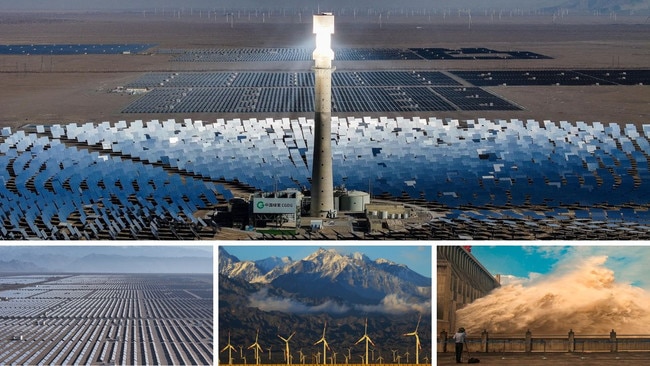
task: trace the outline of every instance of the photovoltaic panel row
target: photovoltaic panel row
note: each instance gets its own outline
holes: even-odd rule
[[[351,48],[349,49],[335,49],[335,60],[344,61],[366,61],[389,60],[395,61],[400,60],[417,60],[422,58],[409,49],[389,48]]]
[[[313,99],[314,101],[314,94],[312,88],[285,88],[271,89],[267,88],[261,90],[259,97],[255,102],[254,108],[254,112],[312,112],[314,109]]]
[[[233,79],[230,85],[234,87],[313,87],[314,83],[314,73],[306,72],[243,72],[238,74]]]
[[[134,81],[126,85],[127,88],[192,87],[314,87],[314,72],[182,72],[180,73],[151,73],[145,74]],[[447,86],[460,85],[457,81],[442,72],[432,71],[371,71],[367,72],[343,71],[332,73],[332,86],[420,86],[424,85]]]
[[[416,111],[439,110],[453,110],[454,108],[437,95],[426,88],[333,88],[333,112],[347,112],[364,111],[373,112],[396,111]]]
[[[335,86],[410,86],[433,85],[460,85],[457,81],[441,72],[431,71],[360,71],[356,72],[352,71],[350,72],[336,72],[332,74],[332,84]]]
[[[260,98],[261,88],[160,88],[153,90],[129,105],[121,112],[126,113],[162,113],[166,112],[181,113],[188,113],[235,112],[253,112],[257,110],[257,103]]]
[[[466,48],[456,49],[434,48],[334,48],[335,60],[346,61],[372,61],[423,60],[446,60],[453,59],[457,60],[492,59],[549,59],[550,57],[527,51],[501,51],[484,48]],[[247,62],[270,61],[311,61],[313,49],[297,48],[246,48],[244,49],[207,49],[169,50],[161,49],[157,52],[164,54],[182,53],[171,61],[180,62]]]
[[[87,54],[111,54],[134,53],[142,52],[150,48],[155,46],[155,44],[51,44],[37,45],[31,44],[29,45],[0,45],[0,55],[64,55]]]
[[[132,103],[124,109],[122,113],[205,113],[218,112],[227,113],[248,112],[255,113],[272,112],[276,113],[289,112],[313,112],[314,108],[313,100],[314,93],[312,88],[163,88],[155,89]],[[334,112],[371,112],[418,111],[483,110],[518,110],[518,107],[494,95],[476,88],[466,88],[465,92],[453,91],[461,87],[334,87],[332,91],[332,107]]]
[[[650,70],[637,70],[633,69],[625,70],[610,70],[605,69],[601,70],[575,70],[576,73],[588,76],[597,80],[601,80],[601,85],[605,84],[603,81],[619,85],[650,85]]]
[[[516,105],[501,98],[487,91],[477,87],[437,87],[432,89],[434,90],[461,110],[520,110],[521,108]]]
[[[519,85],[636,85],[641,84],[646,85],[650,85],[650,70],[545,70],[511,71],[491,70],[489,71],[451,71],[451,73],[458,76],[476,86]]]
[[[433,60],[474,60],[478,59],[485,60],[518,59],[522,60],[529,59],[550,59],[551,57],[527,51],[501,51],[485,48],[464,48],[456,49],[434,48],[411,48],[412,51],[424,59]]]
[[[307,61],[312,59],[312,54],[313,50],[298,48],[252,48],[248,49],[216,49],[194,50],[187,51],[173,59],[173,61],[182,62],[248,62],[271,61]]]

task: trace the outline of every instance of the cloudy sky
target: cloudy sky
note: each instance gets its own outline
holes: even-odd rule
[[[327,249],[333,248],[342,254],[351,254],[357,252],[361,252],[373,260],[380,258],[388,259],[394,262],[407,265],[411,269],[420,274],[427,277],[431,277],[432,269],[432,249],[430,245],[423,245],[419,246],[411,245],[380,245],[346,246],[342,245],[334,246],[330,245],[326,246],[289,245],[285,246],[271,245],[266,246],[252,245],[237,245],[235,246],[224,246],[227,252],[237,257],[241,260],[256,260],[263,259],[274,256],[279,257],[289,256],[294,260],[299,260],[304,258],[316,251],[320,247]]]
[[[637,244],[632,244],[612,246],[608,245],[594,245],[590,244],[566,246],[561,245],[543,246],[472,246],[472,254],[493,274],[509,275],[516,279],[532,279],[560,271],[565,271],[575,263],[590,257],[603,256],[607,257],[603,266],[613,271],[616,281],[650,290],[650,273],[647,269],[647,265],[650,261],[650,247]]]

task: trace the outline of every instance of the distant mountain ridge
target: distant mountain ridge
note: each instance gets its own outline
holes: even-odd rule
[[[431,279],[414,272],[406,266],[384,259],[372,260],[360,252],[344,256],[333,249],[319,249],[303,259],[294,261],[289,258],[276,258],[254,261],[242,261],[231,255],[223,248],[219,246],[219,273],[229,278],[240,280],[252,284],[264,285],[283,290],[295,295],[296,298],[306,298],[316,303],[330,300],[343,304],[376,305],[388,297],[403,299],[405,301],[419,302],[431,300]]]
[[[363,353],[363,346],[355,343],[366,331],[375,343],[376,354],[390,355],[391,349],[410,347],[412,352],[414,343],[402,334],[413,331],[420,317],[419,333],[423,348],[420,352],[420,363],[426,354],[432,355],[432,281],[401,264],[385,259],[372,260],[362,253],[344,255],[332,249],[319,249],[299,260],[273,257],[267,260],[243,261],[228,253],[223,247],[218,247],[218,275],[219,345],[221,350],[229,339],[235,345],[249,346],[257,337],[264,348],[271,345],[278,350],[273,356],[276,363],[282,359],[279,334],[285,336],[296,332],[291,345],[292,349],[314,350],[314,344],[321,336],[326,322],[328,339],[331,349],[342,354],[351,351],[355,359]]]
[[[0,261],[0,273],[5,272],[42,272],[44,269],[29,262],[21,261],[16,259],[8,261]]]
[[[115,246],[97,247],[78,246],[80,247],[0,247],[0,272],[67,272],[78,273],[82,272],[103,273],[211,273],[213,268],[212,255],[206,251],[189,248],[163,247],[119,247]]]

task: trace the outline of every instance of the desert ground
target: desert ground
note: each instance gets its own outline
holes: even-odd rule
[[[28,124],[46,124],[76,122],[109,122],[157,119],[201,119],[208,122],[236,116],[224,114],[125,114],[120,111],[139,96],[109,92],[150,71],[263,71],[311,70],[311,62],[226,62],[222,63],[172,62],[173,55],[155,53],[156,49],[168,49],[284,47],[314,47],[310,13],[284,10],[266,13],[253,10],[241,10],[226,14],[194,10],[167,14],[136,12],[91,13],[7,13],[0,15],[0,44],[152,43],[157,45],[146,54],[57,56],[25,55],[0,55],[0,126],[9,126],[15,129]],[[352,62],[334,61],[337,70],[449,70],[592,69],[650,69],[650,22],[646,15],[623,15],[568,14],[561,16],[541,13],[496,15],[492,13],[472,14],[471,21],[461,13],[396,14],[384,13],[381,18],[370,11],[355,13],[333,9],[336,19],[336,30],[332,39],[333,47],[362,48],[440,47],[454,49],[465,47],[484,47],[499,50],[530,51],[553,57],[545,60],[471,61],[384,61]],[[632,123],[639,125],[650,122],[650,85],[631,86],[542,86],[538,87],[502,86],[487,89],[522,107],[521,111],[471,111],[416,113],[421,117],[475,119],[480,117],[508,119]],[[272,115],[239,115],[235,117],[281,117]],[[370,115],[360,112],[357,116]]]

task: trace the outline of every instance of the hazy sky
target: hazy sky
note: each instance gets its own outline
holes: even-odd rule
[[[620,245],[616,246],[587,244],[583,245],[564,246],[560,245],[546,246],[472,246],[472,253],[492,274],[511,275],[520,279],[530,279],[564,270],[573,264],[590,257],[603,256],[608,257],[603,266],[613,271],[616,281],[629,284],[650,290],[650,271],[646,268],[650,260],[650,246],[628,245]]]
[[[420,274],[427,277],[431,277],[432,271],[432,249],[430,245],[417,246],[411,245],[396,245],[391,245],[337,246],[321,246],[290,245],[286,246],[274,245],[261,246],[257,245],[246,245],[224,246],[227,252],[237,257],[241,260],[255,260],[262,259],[274,256],[279,257],[289,256],[294,260],[299,260],[304,258],[316,251],[320,247],[327,249],[334,248],[340,253],[345,254],[350,254],[356,252],[360,252],[366,255],[373,260],[380,258],[388,259],[394,262],[407,265],[411,269]]]
[[[113,0],[109,1],[103,0],[0,0],[0,10],[24,10],[28,9],[51,10],[91,10],[114,9],[142,9],[159,7],[176,8],[211,8],[234,7],[242,8],[253,7],[275,8],[290,7],[314,7],[318,6],[322,9],[329,7],[333,10],[345,7],[370,8],[380,7],[393,8],[447,8],[470,7],[479,8],[492,7],[496,8],[515,7],[524,9],[541,7],[560,3],[564,0],[492,0],[488,2],[481,0],[408,0],[398,3],[391,0],[322,0],[318,1],[288,0],[269,1],[265,0],[186,0],[182,1],[174,0]]]

